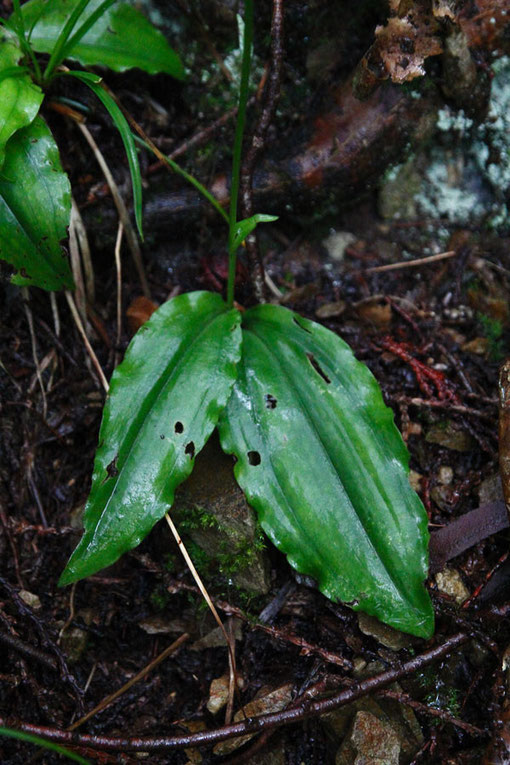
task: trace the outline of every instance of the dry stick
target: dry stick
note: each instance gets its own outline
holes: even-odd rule
[[[0,718],[0,726],[14,724],[18,729],[39,735],[52,741],[73,746],[88,746],[94,749],[114,751],[159,751],[209,745],[231,738],[259,732],[282,725],[292,724],[308,718],[322,715],[346,705],[372,692],[377,692],[386,686],[418,671],[447,655],[469,640],[470,634],[463,632],[459,632],[449,638],[441,645],[434,647],[398,666],[361,681],[329,698],[314,702],[307,702],[295,708],[251,718],[210,731],[204,731],[172,737],[136,737],[130,738],[82,735],[51,728]]]
[[[102,386],[107,393],[108,391],[108,383],[95,353],[87,337],[72,295],[68,290],[65,293],[67,301],[71,310],[72,315],[78,330],[82,338],[87,351],[95,368]]]
[[[79,245],[84,275],[85,293],[89,303],[93,304],[95,300],[95,295],[94,272],[92,263],[90,247],[87,232],[80,211],[73,197],[72,199],[72,213],[76,237]]]
[[[85,125],[78,122],[76,124],[89,144],[104,175],[111,192],[113,200],[122,223],[125,229],[127,242],[131,252],[138,274],[143,293],[145,297],[150,298],[150,292],[143,265],[140,247],[132,224],[129,215],[127,208],[109,168],[91,133]]]
[[[32,352],[33,360],[35,365],[37,378],[41,390],[43,405],[43,415],[46,419],[47,407],[47,400],[41,373],[39,360],[37,354],[37,346],[32,313],[29,305],[30,295],[27,287],[22,287],[21,291],[31,339]]]
[[[49,293],[50,297],[50,302],[52,313],[56,338],[60,338],[60,320],[56,298],[56,294],[53,290]]]
[[[174,160],[188,151],[192,148],[199,146],[205,143],[222,127],[237,116],[238,107],[235,106],[212,123],[207,127],[197,132],[189,139],[184,141],[168,155],[169,160]],[[156,170],[168,164],[159,159],[147,168],[147,173],[150,174]],[[251,107],[255,102],[255,97],[251,97],[248,102]]]
[[[408,706],[420,713],[425,714],[440,719],[444,722],[449,723],[461,729],[474,736],[489,736],[488,732],[482,729],[465,722],[446,711],[414,700],[408,694],[401,692],[389,690],[383,690],[375,695],[384,698],[389,698],[397,701],[401,704]]]
[[[159,664],[171,654],[175,652],[181,645],[187,641],[190,637],[188,633],[184,633],[166,648],[153,660],[119,689],[106,697],[89,712],[67,728],[68,731],[73,731],[98,713],[102,711],[148,674]]]
[[[74,212],[75,207],[73,199],[71,210],[69,229],[69,244],[71,267],[74,281],[76,286],[75,293],[75,302],[83,324],[85,331],[87,330],[86,299],[85,285],[80,255],[80,251],[76,229],[76,220]]]
[[[271,27],[271,45],[270,54],[271,64],[268,78],[265,102],[253,135],[250,146],[242,165],[240,181],[241,193],[241,206],[243,219],[253,216],[253,202],[252,185],[254,168],[259,155],[263,148],[267,130],[273,118],[279,96],[283,56],[283,0],[273,0],[273,13]],[[258,246],[256,230],[245,239],[246,248],[255,295],[259,302],[264,302],[264,269]]]
[[[421,258],[381,266],[362,269],[364,274],[371,273],[377,273],[406,268],[411,267],[416,267],[435,262],[456,256],[459,253],[455,250],[453,251],[449,251]]]
[[[168,512],[166,512],[165,517],[173,535],[183,556],[200,591],[211,611],[225,639],[228,651],[229,661],[229,701],[234,692],[234,688],[237,684],[236,666],[234,652],[232,645],[233,639],[232,637],[232,642],[227,633],[216,609],[204,585],[182,540],[177,529]]]
[[[115,248],[116,277],[117,287],[117,326],[116,345],[114,366],[117,367],[119,360],[119,350],[122,327],[122,285],[121,278],[122,274],[121,267],[121,262],[120,253],[124,228],[121,220],[119,223]]]

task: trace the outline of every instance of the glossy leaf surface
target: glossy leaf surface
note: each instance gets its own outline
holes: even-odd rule
[[[234,250],[238,248],[250,233],[256,228],[259,223],[272,222],[277,220],[278,216],[262,214],[257,214],[247,218],[243,219],[236,224],[234,235],[233,246]]]
[[[43,99],[43,94],[40,88],[34,84],[28,74],[16,66],[22,55],[16,37],[7,29],[0,29],[0,87],[0,170],[3,165],[5,157],[5,148],[8,141],[15,132],[31,123],[37,115]],[[3,73],[13,75],[3,77]]]
[[[243,355],[233,393],[219,423],[222,448],[238,457],[234,472],[250,503],[257,511],[264,530],[297,570],[314,578],[324,594],[333,600],[341,600],[399,629],[427,638],[433,631],[433,610],[423,582],[427,574],[427,517],[420,501],[408,482],[408,455],[389,408],[385,405],[378,385],[368,368],[356,360],[350,348],[332,332],[281,307],[265,305],[249,310],[243,317]]]
[[[209,437],[230,394],[235,377],[241,342],[240,315],[236,309],[229,310],[219,295],[207,292],[196,292],[176,297],[159,308],[133,339],[120,366],[115,370],[103,416],[91,490],[84,517],[85,533],[61,577],[60,584],[66,584],[92,574],[115,561],[126,551],[138,545],[173,502],[175,488],[191,473],[195,457]]]
[[[101,85],[101,78],[89,72],[68,71],[65,75],[75,77],[88,85],[102,103],[109,113],[121,136],[128,161],[131,176],[133,192],[133,203],[137,227],[141,238],[143,239],[142,216],[142,185],[140,169],[135,142],[128,123],[123,113],[115,101]]]
[[[183,66],[177,54],[171,49],[162,33],[153,26],[142,13],[126,3],[119,2],[105,12],[68,53],[68,57],[78,61],[85,66],[104,66],[116,71],[123,71],[135,67],[139,68],[151,74],[162,72],[180,79],[184,76]],[[29,0],[22,8],[25,28],[32,29],[30,43],[37,52],[51,53],[58,38],[60,32],[79,0]],[[98,8],[103,0],[91,0],[81,17],[74,31]]]
[[[69,179],[62,169],[57,147],[52,135],[43,119],[38,116],[29,126],[17,132],[10,140],[0,179],[0,257],[15,267],[18,273],[12,279],[14,283],[22,285],[34,285],[50,290],[74,287],[69,263],[59,242],[66,236],[70,215],[71,204]]]

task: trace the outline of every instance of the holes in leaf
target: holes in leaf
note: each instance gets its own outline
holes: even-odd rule
[[[306,327],[301,324],[297,317],[293,317],[293,322],[301,329],[309,334],[312,334],[312,332]]]
[[[257,451],[249,451],[247,455],[248,456],[248,460],[250,465],[255,466],[259,465],[261,462],[261,457],[259,452]]]
[[[275,409],[277,405],[277,400],[274,396],[270,394],[266,394],[264,397],[266,408],[271,409]]]
[[[307,352],[306,355],[312,366],[317,373],[328,385],[332,382],[322,369],[312,353]]]
[[[189,455],[191,460],[193,458],[195,454],[195,446],[193,441],[190,441],[185,447],[185,454]]]
[[[174,426],[175,433],[180,434],[182,434],[184,429],[182,422],[178,421],[177,421]]]
[[[119,472],[117,468],[118,455],[116,455],[114,459],[107,465],[106,469],[107,473],[110,478],[117,476]]]

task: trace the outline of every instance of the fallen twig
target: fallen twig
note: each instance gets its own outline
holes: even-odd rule
[[[231,738],[259,732],[279,726],[293,723],[330,712],[416,672],[428,665],[442,658],[470,639],[469,633],[460,632],[448,638],[445,642],[414,657],[405,663],[359,682],[330,698],[315,702],[306,702],[295,708],[252,718],[213,730],[203,731],[171,737],[110,737],[99,735],[83,735],[19,721],[10,721],[0,718],[0,726],[14,724],[18,729],[39,735],[52,741],[73,746],[86,746],[97,750],[120,751],[143,751],[152,752],[208,745]]]

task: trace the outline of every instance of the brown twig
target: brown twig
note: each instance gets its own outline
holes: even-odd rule
[[[179,647],[189,639],[189,633],[184,633],[164,650],[160,654],[120,688],[106,697],[90,711],[85,715],[68,727],[67,731],[73,731],[94,716],[105,709],[134,685],[142,679],[154,669],[159,664],[171,654],[175,652]]]
[[[280,90],[283,55],[283,0],[273,0],[273,13],[271,27],[271,47],[270,52],[271,62],[265,97],[265,102],[251,140],[251,143],[243,162],[240,179],[241,197],[241,208],[243,217],[247,218],[253,216],[253,195],[252,188],[254,167],[259,156],[264,147],[266,134],[275,112]],[[255,296],[259,302],[263,302],[265,285],[264,270],[258,247],[256,231],[245,239],[246,249]]]
[[[8,593],[12,601],[20,614],[30,621],[36,630],[43,644],[51,649],[55,655],[57,664],[63,680],[70,686],[76,698],[81,712],[83,708],[82,692],[76,680],[69,670],[65,656],[57,644],[51,637],[46,627],[29,606],[22,600],[17,591],[7,580],[0,576],[0,583]]]
[[[430,664],[442,658],[469,640],[469,633],[460,632],[448,638],[445,642],[414,657],[402,664],[359,682],[331,697],[320,701],[302,704],[295,708],[256,717],[208,731],[203,731],[171,737],[111,737],[96,735],[83,735],[19,721],[0,718],[0,726],[14,725],[20,730],[38,735],[55,742],[72,746],[87,746],[97,750],[122,751],[165,751],[195,746],[208,745],[231,738],[264,731],[283,725],[292,724],[305,719],[322,715],[346,705],[370,693],[379,691],[386,686],[418,671]]]
[[[425,264],[435,263],[435,262],[456,256],[458,252],[454,250],[436,254],[429,256],[401,262],[363,269],[363,273],[377,273],[414,267],[418,267]]]

